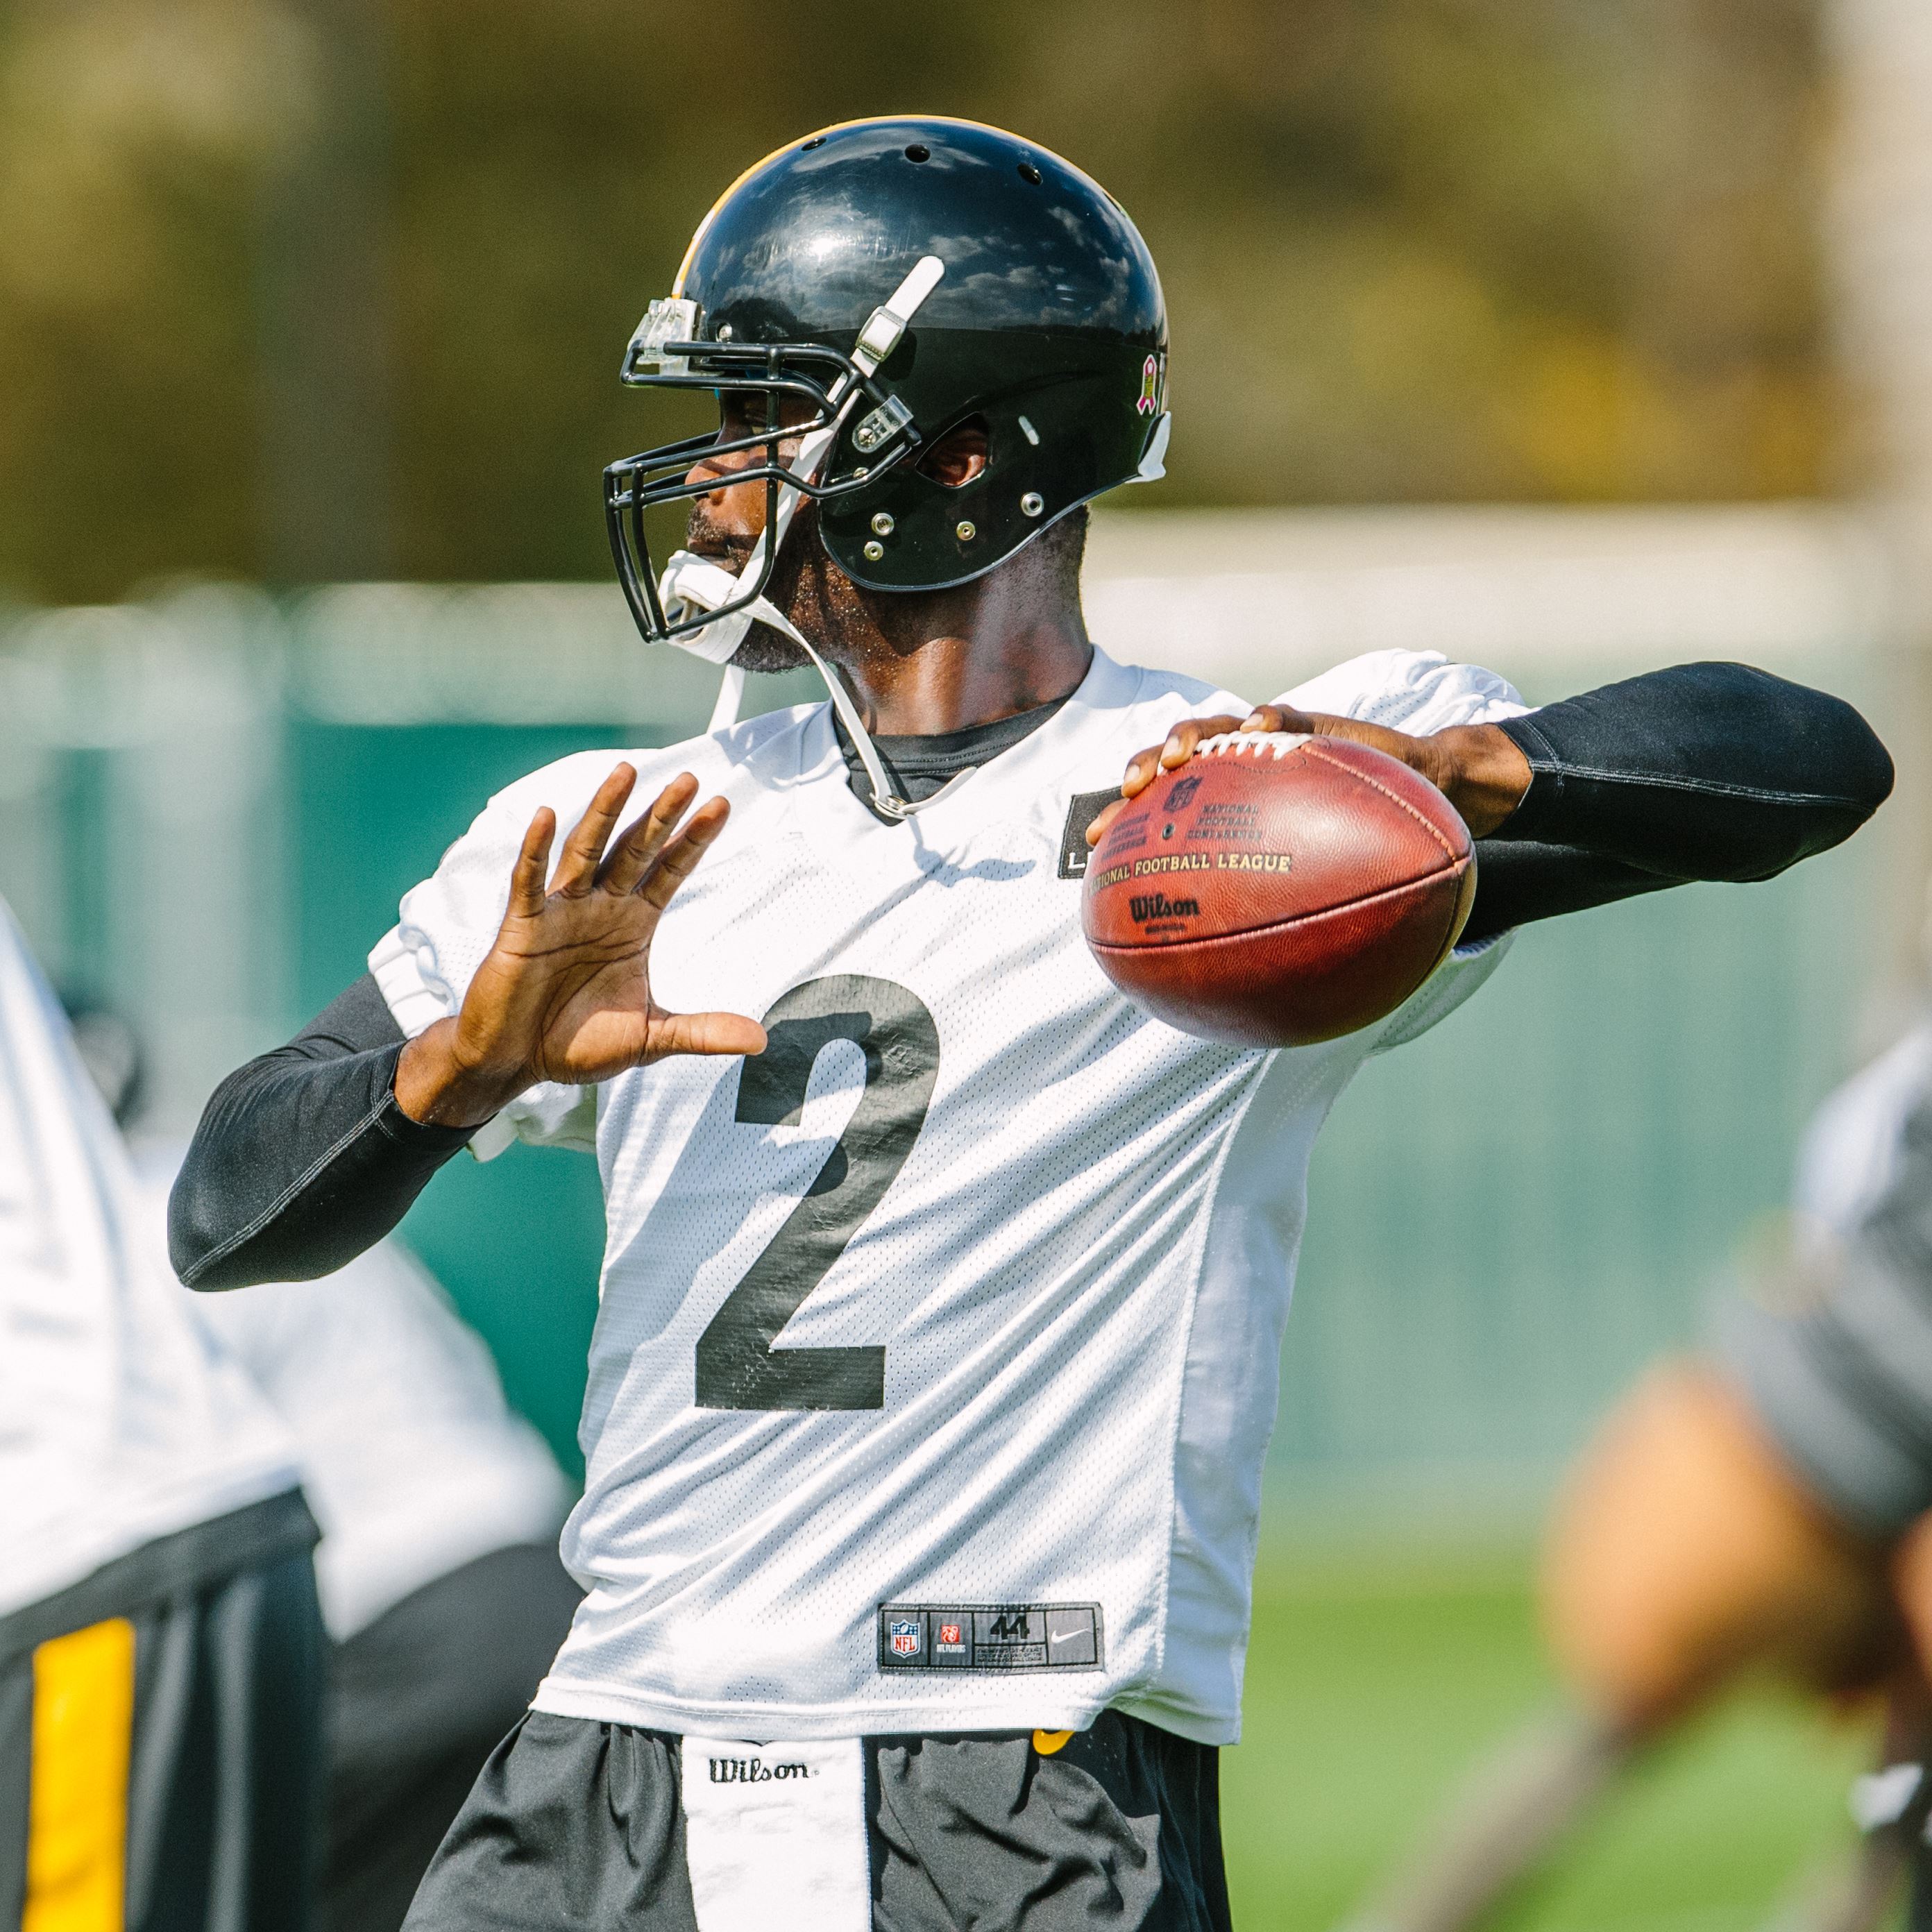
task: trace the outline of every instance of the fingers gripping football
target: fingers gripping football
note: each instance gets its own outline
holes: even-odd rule
[[[613,838],[637,779],[633,767],[620,763],[606,779],[561,844],[554,874],[549,863],[557,824],[548,807],[535,814],[513,864],[507,908],[494,946],[472,978],[458,1015],[429,1029],[406,1048],[395,1081],[398,1102],[412,1118],[459,1126],[478,1124],[521,1091],[538,1083],[591,1084],[674,1054],[733,1054],[762,1052],[766,1036],[754,1020],[727,1012],[674,1015],[656,1004],[649,983],[649,950],[662,914],[724,826],[729,806],[716,798],[690,812],[698,784],[688,773],[674,780],[635,821]]]
[[[1257,723],[1258,719],[1287,717],[1301,718],[1302,714],[1283,712],[1279,706],[1262,706],[1245,718],[1229,713],[1186,719],[1174,727],[1163,744],[1142,750],[1130,759],[1123,776],[1121,800],[1105,808],[1095,818],[1086,835],[1089,847],[1096,845],[1127,802],[1137,796],[1162,772],[1188,762],[1205,740],[1243,730],[1306,730],[1305,724]]]
[[[1287,733],[1349,740],[1392,757],[1421,774],[1455,805],[1474,836],[1484,836],[1502,824],[1527,790],[1531,776],[1527,759],[1510,739],[1494,725],[1454,727],[1427,736],[1416,736],[1357,719],[1274,704],[1256,707],[1244,718],[1228,713],[1187,719],[1174,727],[1162,745],[1142,750],[1130,760],[1123,777],[1122,800],[1098,814],[1086,835],[1090,845],[1096,845],[1126,802],[1145,790],[1161,773],[1189,761],[1208,739],[1235,732]]]

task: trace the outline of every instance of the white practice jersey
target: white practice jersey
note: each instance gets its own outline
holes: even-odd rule
[[[118,1132],[75,1050],[65,1017],[30,958],[9,909],[0,901],[0,1616],[42,1600],[148,1542],[296,1488],[299,1479],[288,1436],[238,1368],[182,1306],[182,1291],[145,1228],[140,1196]]]
[[[1202,683],[1096,656],[1085,681],[1052,719],[905,824],[881,823],[854,795],[826,706],[768,716],[669,749],[623,752],[640,772],[633,813],[682,770],[731,802],[731,823],[664,920],[651,962],[655,994],[670,1009],[731,1009],[763,1018],[771,1046],[755,1060],[675,1059],[578,1093],[536,1089],[498,1124],[532,1140],[592,1142],[608,1199],[608,1242],[581,1436],[589,1475],[563,1552],[589,1594],[536,1704],[548,1712],[711,1736],[800,1738],[1084,1725],[1110,1706],[1207,1743],[1236,1737],[1261,1486],[1313,1138],[1336,1096],[1367,1055],[1424,1030],[1492,970],[1503,944],[1461,950],[1394,1017],[1346,1040],[1279,1052],[1208,1044],[1144,1016],[1111,986],[1084,946],[1069,814],[1183,717],[1249,707]],[[370,964],[401,1026],[412,1035],[455,1008],[498,929],[517,844],[540,804],[574,824],[616,754],[565,759],[500,794],[403,908]],[[1292,694],[1294,703],[1424,733],[1523,710],[1502,680],[1428,656],[1389,651],[1342,665]]]
[[[1805,1130],[1796,1162],[1793,1196],[1800,1244],[1847,1240],[1898,1178],[1903,1166],[1903,1136],[1907,1119],[1932,1091],[1932,1021],[1922,1020],[1892,1047],[1834,1090],[1821,1105]]]
[[[331,1637],[345,1642],[412,1592],[482,1556],[512,1546],[549,1543],[564,1520],[572,1492],[537,1431],[508,1407],[487,1345],[459,1316],[438,1284],[398,1240],[388,1240],[318,1281],[269,1284],[214,1294],[179,1290],[191,1316],[212,1330],[293,1432],[305,1494],[323,1535],[314,1558],[320,1604]],[[137,1150],[151,1235],[164,1240],[166,1199],[184,1150],[170,1144]]]

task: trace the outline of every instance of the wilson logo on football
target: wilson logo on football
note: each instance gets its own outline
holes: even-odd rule
[[[1144,923],[1160,920],[1199,916],[1200,908],[1198,900],[1190,898],[1170,901],[1164,894],[1134,895],[1130,900],[1131,916],[1135,921]]]

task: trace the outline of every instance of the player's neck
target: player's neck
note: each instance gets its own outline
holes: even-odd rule
[[[885,736],[933,736],[998,721],[1065,697],[1085,676],[1093,655],[1077,597],[1041,598],[1038,584],[1004,583],[1003,572],[953,591],[926,596],[867,596],[842,610],[830,652],[846,676],[868,730]]]

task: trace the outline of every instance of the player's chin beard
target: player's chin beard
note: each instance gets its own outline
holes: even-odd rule
[[[820,578],[830,566],[817,540],[815,505],[800,505],[764,596],[774,606],[787,614],[824,651],[832,640],[820,638],[820,632],[836,628],[826,616],[826,586],[823,581],[803,585],[808,567],[800,560],[809,558],[811,572]],[[811,661],[795,640],[754,620],[730,662],[748,673],[775,674],[806,668]],[[735,572],[741,572],[750,560],[752,541],[712,535],[704,550]],[[701,535],[694,524],[692,537]]]
[[[762,623],[754,621],[730,660],[732,664],[749,673],[774,674],[805,668],[809,662],[803,651],[794,641]]]

